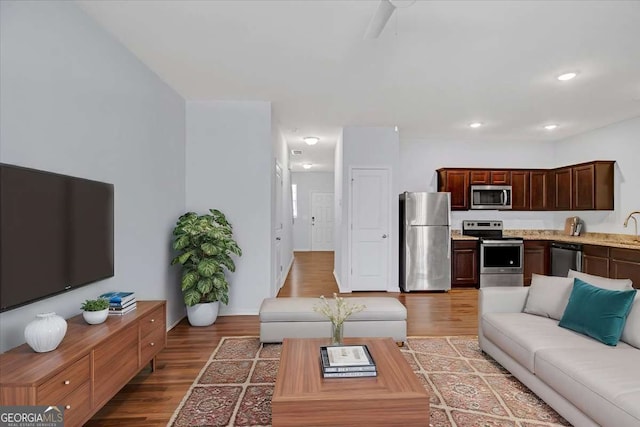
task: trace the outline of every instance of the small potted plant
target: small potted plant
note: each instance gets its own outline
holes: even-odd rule
[[[102,323],[107,319],[109,310],[109,300],[102,298],[91,300],[87,300],[80,306],[83,311],[83,317],[85,321],[89,324],[98,324]]]

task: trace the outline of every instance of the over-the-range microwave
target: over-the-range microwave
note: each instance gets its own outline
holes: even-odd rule
[[[472,185],[470,188],[470,209],[482,209],[507,210],[512,208],[512,186],[508,185]]]

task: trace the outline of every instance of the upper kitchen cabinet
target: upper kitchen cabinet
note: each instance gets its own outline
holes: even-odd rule
[[[528,171],[515,170],[510,172],[510,180],[512,187],[512,210],[531,210],[530,187],[530,172]]]
[[[469,204],[468,200],[469,196],[469,170],[447,169],[438,169],[438,191],[451,193],[451,210],[465,210],[469,209]]]
[[[548,172],[545,170],[532,170],[530,173],[530,189],[529,193],[530,197],[530,210],[547,210],[548,206],[547,201],[547,178]],[[513,175],[512,177],[512,183],[513,181]]]
[[[510,178],[511,180],[511,175],[509,170],[501,170],[499,171],[491,171],[490,174],[490,184],[501,185],[508,185],[511,183]]]
[[[564,167],[552,171],[550,175],[551,177],[551,187],[550,191],[552,200],[551,207],[555,210],[571,210],[573,202],[572,179],[572,167]]]
[[[614,161],[593,161],[554,169],[536,169],[530,170],[518,169],[506,170],[447,168],[438,169],[438,191],[451,192],[451,210],[470,210],[470,185],[512,185],[512,210],[546,210],[614,210]]]
[[[573,196],[573,204],[572,209],[577,210],[614,210],[614,161],[595,161],[588,163],[572,166]]]
[[[615,161],[595,161],[582,164],[574,165],[552,170],[550,174],[552,185],[549,194],[551,208],[555,210],[613,210],[614,204],[614,175],[613,170]]]
[[[472,185],[509,185],[511,177],[509,170],[469,170],[469,184]]]
[[[486,170],[470,170],[469,173],[469,181],[470,185],[481,185],[490,183],[490,171]]]

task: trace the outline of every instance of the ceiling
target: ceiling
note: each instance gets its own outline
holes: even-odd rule
[[[82,8],[187,100],[255,100],[272,101],[274,115],[291,147],[304,149],[303,156],[291,157],[294,172],[305,162],[314,162],[313,170],[332,170],[332,150],[343,126],[398,126],[401,139],[424,139],[531,142],[556,140],[640,115],[640,1],[418,1],[407,8],[397,9],[378,39],[364,40],[363,36],[379,0],[249,1],[126,1],[78,1]],[[577,70],[579,77],[567,82],[557,81],[557,74]],[[301,142],[302,136],[319,136],[322,140],[312,148]],[[555,131],[544,130],[543,125],[553,123],[560,125]],[[485,124],[474,130],[467,125],[475,120]]]

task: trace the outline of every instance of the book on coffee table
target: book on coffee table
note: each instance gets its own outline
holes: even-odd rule
[[[377,371],[354,371],[352,372],[323,372],[323,378],[346,378],[367,377],[377,377]]]
[[[326,377],[352,377],[375,376],[377,375],[376,365],[366,345],[351,345],[349,346],[322,346],[320,349],[320,358],[323,376]]]

